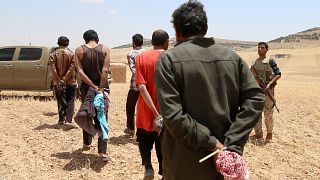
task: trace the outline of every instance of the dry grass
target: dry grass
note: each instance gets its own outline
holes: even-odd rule
[[[71,129],[65,126],[56,125],[58,119],[56,102],[49,98],[42,101],[34,100],[32,92],[0,92],[8,98],[0,100],[0,179],[106,179],[110,180],[139,179],[143,176],[143,171],[136,142],[132,139],[125,137],[123,131],[126,119],[125,112],[125,102],[129,84],[111,84],[111,90],[112,106],[110,110],[110,139],[108,143],[108,152],[115,160],[107,163],[100,162],[97,154],[97,147],[89,151],[82,152],[82,133],[80,129]],[[277,53],[287,53],[292,54],[291,58],[277,60],[284,76],[279,80],[279,84],[276,88],[276,97],[280,113],[275,112],[274,142],[270,144],[254,144],[249,142],[246,146],[244,156],[250,169],[252,179],[320,179],[320,142],[319,138],[320,118],[320,99],[319,95],[320,89],[320,63],[319,48],[312,49],[284,50],[271,51],[270,54]],[[256,51],[240,51],[240,55],[249,62],[256,56]],[[118,50],[114,55],[125,60],[126,50]],[[157,163],[153,152],[153,164],[157,170]],[[50,96],[50,93],[44,93],[37,96]],[[76,109],[81,105],[76,101]],[[29,93],[32,97],[23,97]],[[115,63],[123,60],[115,59]],[[127,80],[131,75],[127,73]],[[156,179],[161,178],[157,175]]]

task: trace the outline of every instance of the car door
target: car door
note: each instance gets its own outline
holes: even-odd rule
[[[13,74],[14,70],[13,63],[14,55],[16,48],[12,47],[2,47],[4,48],[0,48],[0,88],[3,89],[10,89],[13,85]]]
[[[40,90],[41,90],[45,89],[46,85],[47,66],[48,60],[44,58],[48,58],[48,53],[49,55],[48,49],[40,47],[21,47],[19,50],[19,54],[17,59],[18,60],[14,62],[14,84],[17,89]]]

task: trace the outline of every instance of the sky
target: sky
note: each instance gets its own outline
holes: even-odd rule
[[[110,48],[130,43],[132,35],[136,33],[142,34],[145,38],[150,39],[153,31],[159,29],[167,30],[171,39],[175,37],[174,29],[170,21],[172,13],[177,7],[187,0],[163,0],[159,1],[149,0],[0,0],[0,15],[1,19],[0,32],[0,46],[11,45],[35,45],[52,47],[56,45],[58,36],[67,36],[70,40],[70,48],[74,49],[84,43],[82,36],[85,31],[91,29],[95,30],[99,34],[100,43],[107,45]],[[236,40],[259,41],[267,41],[311,28],[320,26],[320,13],[319,9],[320,5],[320,0],[267,0],[263,1],[251,0],[199,0],[204,4],[208,19],[208,24],[209,28],[206,36],[220,38]]]

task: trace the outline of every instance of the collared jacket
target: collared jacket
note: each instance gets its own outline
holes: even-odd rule
[[[53,85],[57,85],[59,84],[59,80],[63,80],[65,81],[67,85],[76,85],[75,61],[73,52],[67,48],[63,49],[59,48],[58,49],[51,53],[49,61],[52,72],[53,78]]]
[[[246,63],[235,53],[231,49],[215,44],[213,38],[194,37],[189,39],[162,53],[156,65],[155,74],[155,80],[157,100],[162,117],[163,115],[164,126],[161,132],[160,137],[163,155],[163,177],[167,180],[188,180],[201,179],[205,180],[220,179],[224,178],[217,172],[212,158],[201,163],[197,162],[213,151],[216,145],[216,140],[218,140],[231,151],[242,154],[244,146],[251,131],[257,122],[260,116],[264,106],[264,93],[258,86],[253,76]]]
[[[140,47],[137,47],[137,48],[127,54],[127,59],[130,70],[132,74],[130,82],[130,89],[136,91],[138,91],[136,84],[136,57],[140,54],[145,51],[145,50]]]

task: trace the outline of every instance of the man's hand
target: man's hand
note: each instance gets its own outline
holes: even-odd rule
[[[217,158],[219,153],[223,150],[224,146],[222,143],[221,144],[219,140],[215,140],[218,142],[216,142],[216,146],[214,150],[214,151],[218,149],[219,150],[220,150],[218,153],[213,156],[214,163],[217,170],[218,172],[219,170],[216,164]]]
[[[214,151],[218,149],[221,150],[225,147],[224,146],[222,143],[221,144],[219,140],[215,140],[218,142],[216,142],[216,146],[214,150]]]
[[[60,90],[65,89],[66,88],[66,84],[64,80],[60,79],[59,81],[58,88]]]
[[[154,125],[154,129],[158,132],[160,132],[162,130],[163,124],[163,120],[162,116],[158,115],[160,116],[155,117],[153,120]]]
[[[99,87],[95,85],[94,85],[91,87],[97,91],[99,91]]]

